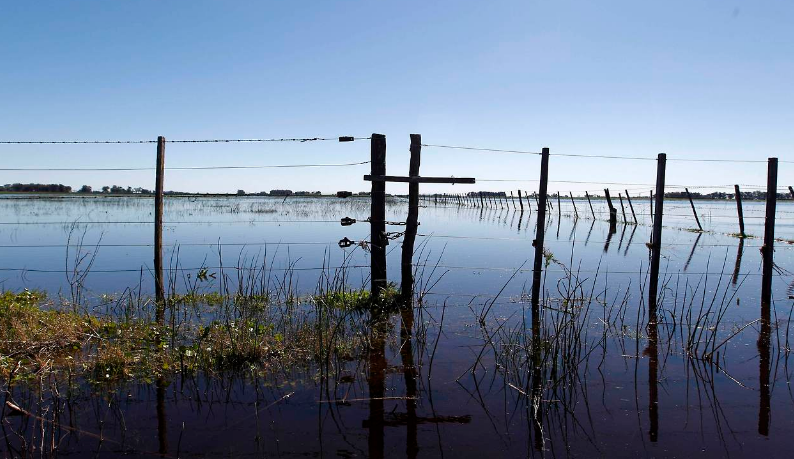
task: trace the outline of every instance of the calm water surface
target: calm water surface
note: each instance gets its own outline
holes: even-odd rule
[[[576,202],[578,219],[569,200],[548,213],[546,245],[551,254],[544,284],[547,308],[534,324],[528,302],[537,211],[533,202],[531,211],[422,203],[416,261],[423,287],[433,286],[413,312],[368,319],[372,345],[362,360],[335,363],[330,371],[312,365],[278,372],[251,372],[215,378],[191,376],[78,391],[62,416],[69,421],[58,432],[59,452],[76,456],[163,455],[177,457],[255,456],[428,457],[615,457],[748,456],[789,457],[789,440],[794,433],[794,397],[789,359],[794,246],[781,242],[776,245],[771,324],[763,327],[759,303],[764,204],[745,202],[746,232],[759,238],[737,239],[736,208],[732,201],[695,201],[705,233],[698,233],[688,202],[667,200],[663,241],[663,308],[649,312],[644,300],[651,228],[647,198],[633,202],[639,224],[624,225],[619,207],[617,232],[610,234],[605,202],[594,201],[595,221],[585,200]],[[368,224],[340,227],[339,218],[367,219],[370,204],[365,198],[166,198],[164,244],[176,291],[204,267],[211,274],[236,276],[252,266],[267,266],[267,282],[277,285],[289,273],[297,293],[312,294],[324,267],[345,267],[350,286],[368,286],[368,253],[360,247],[338,248],[339,239],[368,240]],[[152,200],[145,198],[46,198],[4,195],[0,200],[0,284],[4,290],[39,289],[68,298],[71,283],[65,272],[84,269],[74,254],[96,254],[85,283],[88,298],[101,311],[101,294],[118,294],[128,287],[152,292]],[[779,239],[794,240],[794,204],[780,201],[775,231]],[[389,277],[399,283],[399,238],[389,245]],[[388,201],[387,220],[405,220],[407,201],[397,198]],[[10,421],[5,427],[26,434],[41,427],[31,419]],[[719,343],[719,354],[708,357],[686,345]],[[7,431],[3,454],[10,457],[20,441]],[[35,400],[35,389],[18,387],[16,400]],[[570,301],[570,290],[581,291],[580,300]],[[211,276],[201,288],[218,288]]]

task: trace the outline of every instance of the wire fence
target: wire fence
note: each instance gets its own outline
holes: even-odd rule
[[[99,172],[180,171],[355,167],[373,163],[362,157],[360,161],[342,162],[312,162],[289,164],[161,166],[145,167],[2,167],[1,172]],[[505,209],[515,212],[527,210],[528,216],[524,231],[533,231],[530,224],[531,212],[537,212],[537,195],[517,191],[518,207],[512,192],[454,195],[421,195],[424,205],[456,208]],[[584,190],[594,194],[586,200],[581,196],[550,194],[548,207],[549,215],[558,214],[558,224],[563,211],[574,221],[572,235],[576,229],[576,220],[590,216],[594,222],[617,213],[617,206],[601,197],[602,189]],[[643,219],[642,225],[653,215],[650,202],[644,195],[629,197],[629,193],[651,191],[657,184],[629,181],[548,180],[553,184],[595,185],[607,188],[611,186],[628,187],[618,193],[624,224],[637,223],[637,214]],[[283,218],[264,219],[251,218],[224,220],[166,220],[161,222],[164,226],[181,225],[286,224],[339,224],[340,219]],[[190,139],[168,140],[167,143],[190,144],[217,144],[283,142],[295,143],[369,140],[373,137],[336,136],[332,137],[218,139]],[[120,225],[155,225],[155,220],[44,220],[6,221],[0,215],[0,227]],[[338,241],[238,242],[190,242],[161,244],[159,248],[200,247],[224,247],[311,246],[334,247]],[[156,243],[97,243],[92,244],[56,243],[24,243],[0,244],[0,249],[36,249],[158,248]],[[0,140],[0,145],[84,145],[157,144],[165,139],[152,140]],[[485,154],[543,155],[541,151],[421,143],[435,153],[447,150],[462,150]],[[446,234],[423,232],[416,235],[427,239],[532,243],[531,233],[526,237],[499,237]],[[414,263],[415,268],[433,268],[458,271],[531,272],[534,270],[508,266],[490,266]],[[656,162],[657,157],[561,153],[552,153],[549,157]],[[549,242],[572,244],[617,244],[618,249],[647,246],[646,242],[633,241],[633,230],[628,241],[611,241],[612,231],[607,239],[591,240],[589,232],[585,242],[574,239]],[[354,264],[343,265],[268,267],[270,271],[316,271],[342,269],[369,269],[371,264]],[[665,184],[665,190],[693,190],[724,190],[726,197],[734,194],[734,184],[697,184]],[[676,157],[671,155],[666,161],[677,162],[764,164],[768,160]],[[693,203],[691,214],[687,205],[666,205],[663,217],[698,219],[698,214]],[[202,266],[192,267],[163,267],[165,272],[191,272],[208,269],[246,271],[262,269],[239,266]],[[663,246],[700,248],[733,248],[737,245],[721,242],[699,243],[700,235],[693,244],[664,240]],[[754,272],[729,273],[705,271],[689,271],[659,273],[663,275],[710,276],[762,276]],[[68,274],[69,269],[54,269],[0,266],[0,272]],[[538,183],[542,179],[530,178],[476,178],[479,183]],[[127,268],[91,269],[91,273],[136,273],[151,270],[147,265]],[[743,220],[763,222],[767,216],[751,214],[765,212],[751,206],[744,209]],[[738,186],[763,196],[769,185],[757,184],[739,184]],[[700,218],[730,221],[736,220],[736,216],[704,213],[701,208]],[[782,222],[794,215],[794,211],[777,209],[775,216]],[[741,241],[745,249],[764,249],[764,244],[748,242]],[[794,192],[787,186],[775,187],[785,200],[789,191],[794,199]],[[611,274],[637,275],[639,271],[607,270]],[[775,277],[793,277],[789,271],[779,268]],[[356,247],[365,247],[373,241],[348,241]],[[564,275],[570,271],[545,268],[545,272]],[[579,270],[580,274],[596,274],[596,270]],[[404,232],[389,233],[395,239],[402,237]],[[628,199],[629,213],[621,200]],[[776,247],[780,249],[794,248],[786,244]],[[790,164],[794,162],[785,160],[778,163]],[[610,210],[603,208],[608,203]]]

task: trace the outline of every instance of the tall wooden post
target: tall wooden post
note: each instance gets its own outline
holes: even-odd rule
[[[639,223],[638,222],[636,216],[630,196],[628,192],[628,190],[624,190],[626,194],[627,198],[633,218],[635,224]]]
[[[596,219],[596,215],[594,211],[590,197],[588,192],[586,191],[585,190],[585,195],[587,199],[589,206],[590,207],[592,216],[594,220]]]
[[[528,212],[531,214],[531,203],[529,195],[529,194],[525,189],[524,194],[524,196],[526,201],[527,207]]]
[[[655,199],[656,205],[653,223],[651,250],[650,276],[649,283],[649,308],[655,310],[657,306],[657,301],[659,273],[662,231],[664,194],[665,184],[666,154],[660,153],[657,160],[656,194]]]
[[[480,190],[479,195],[480,203],[480,207],[483,208],[485,207],[485,203],[483,198],[483,194]]]
[[[165,291],[163,267],[163,252],[162,248],[163,222],[164,186],[165,137],[159,136],[157,140],[156,165],[155,200],[154,219],[154,262],[156,313],[156,320],[158,325],[163,325],[165,318]]]
[[[413,267],[412,262],[418,223],[418,204],[419,182],[409,182],[409,203],[408,216],[406,222],[406,232],[403,240],[401,266],[402,271],[401,294],[404,300],[408,301],[412,298],[413,290]],[[418,177],[419,175],[421,148],[421,134],[411,134],[409,176],[410,177]]]
[[[617,213],[616,209],[613,205],[610,194],[609,189],[605,187],[604,191],[607,202],[609,209],[609,218],[610,226],[613,227],[616,225],[616,217]]]
[[[542,148],[541,168],[539,188],[540,200],[538,204],[538,211],[536,237],[533,243],[535,249],[533,271],[532,298],[533,320],[539,316],[539,300],[541,285],[541,278],[544,256],[543,251],[545,231],[545,222],[547,202],[547,196],[549,156],[549,148]]]
[[[762,286],[761,299],[762,311],[769,311],[772,296],[771,293],[773,273],[773,258],[775,226],[775,219],[777,192],[777,182],[778,158],[769,158],[768,163],[767,193],[766,200],[766,209],[764,235],[764,243],[761,249],[762,257]]]
[[[792,199],[794,199],[794,187],[790,186],[788,188],[790,192],[791,196],[792,194]]]
[[[624,221],[624,223],[627,223],[627,220],[625,211],[625,207],[623,203],[622,195],[623,194],[619,193],[619,199],[621,206],[622,213]]]
[[[518,190],[518,195],[521,212],[523,213],[524,209],[524,205],[522,199],[522,195],[521,190]]]
[[[572,192],[569,192],[572,204],[574,209],[575,215],[575,219],[578,219],[578,210],[577,210],[574,198],[572,194]]]
[[[685,188],[685,191],[692,209],[696,222],[700,231],[703,231],[703,229],[699,221],[699,220],[691,195],[687,188]]]
[[[741,194],[739,184],[734,185],[736,205],[737,205],[737,209],[739,224],[740,233],[739,234],[741,238],[746,237],[745,233],[745,229],[743,217],[743,211]]]
[[[386,246],[388,241],[385,236],[385,181],[372,180],[371,185],[371,288],[373,298],[377,298],[385,287],[387,282],[386,261]],[[386,175],[386,139],[384,134],[371,134],[371,173],[373,177]]]

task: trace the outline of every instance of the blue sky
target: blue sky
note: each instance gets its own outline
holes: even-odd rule
[[[794,26],[794,2],[784,1],[607,1],[456,1],[427,2],[291,1],[82,1],[4,2],[0,8],[0,139],[5,140],[121,139],[260,138],[387,134],[389,174],[407,174],[409,133],[421,133],[426,143],[532,150],[546,146],[558,153],[652,156],[665,151],[671,158],[794,159]],[[168,166],[247,165],[356,162],[370,158],[367,141],[349,143],[168,145]],[[168,172],[166,189],[215,192],[256,191],[283,188],[331,191],[368,189],[361,178],[368,166],[327,169]],[[0,146],[6,167],[145,167],[154,165],[154,146]],[[537,180],[539,160],[535,156],[490,154],[424,148],[421,174],[468,176],[484,179]],[[555,157],[549,166],[552,180],[653,183],[655,163]],[[765,184],[766,164],[669,163],[667,183],[688,185]],[[0,183],[27,182],[154,187],[151,172],[0,172]],[[536,190],[537,182],[482,182],[472,187],[427,185],[422,192],[512,189]],[[601,185],[552,183],[550,190],[598,190]],[[780,185],[794,184],[794,164],[780,164]],[[405,186],[389,184],[389,191],[404,192]]]

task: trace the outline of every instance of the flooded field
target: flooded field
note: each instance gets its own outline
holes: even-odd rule
[[[688,201],[665,200],[660,308],[646,307],[651,222],[648,198],[633,200],[636,225],[626,204],[627,225],[619,209],[617,231],[610,232],[605,201],[593,200],[595,220],[585,200],[556,202],[547,215],[542,313],[533,317],[529,303],[537,211],[498,207],[485,208],[421,200],[415,256],[416,292],[408,304],[393,293],[374,309],[366,293],[369,283],[369,239],[369,198],[166,197],[164,243],[169,301],[165,329],[151,329],[153,200],[145,197],[54,197],[6,195],[0,197],[0,286],[5,292],[4,311],[24,311],[25,324],[3,323],[4,330],[25,330],[30,343],[41,330],[63,332],[36,350],[7,340],[0,364],[4,392],[2,453],[6,456],[160,455],[169,457],[328,456],[355,457],[567,457],[788,456],[788,440],[794,432],[792,374],[789,364],[794,276],[794,203],[778,201],[771,320],[760,320],[761,260],[764,202],[744,202],[747,239],[739,239],[734,201],[694,201],[704,232],[698,232]],[[400,239],[397,233],[388,248],[389,280],[400,286]],[[387,221],[406,221],[407,199],[387,198]],[[39,317],[29,307],[66,313]],[[346,249],[337,245],[344,237],[357,243]],[[344,216],[362,222],[341,227]]]

